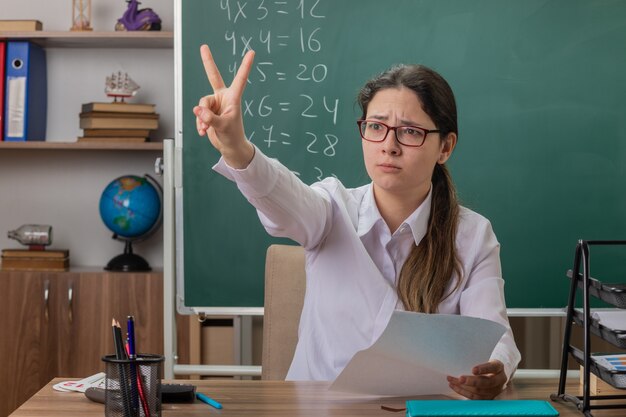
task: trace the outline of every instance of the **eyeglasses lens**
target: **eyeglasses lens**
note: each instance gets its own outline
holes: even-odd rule
[[[396,136],[400,143],[409,146],[420,146],[423,144],[425,137],[425,132],[417,128],[408,126],[402,126],[394,128],[391,128],[381,123],[370,121],[363,121],[360,125],[361,133],[363,138],[369,141],[379,142],[385,140],[388,134],[389,129],[395,130]]]

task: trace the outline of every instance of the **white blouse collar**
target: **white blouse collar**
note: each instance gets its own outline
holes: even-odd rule
[[[376,223],[384,221],[379,211],[374,198],[373,187],[373,183],[370,183],[365,194],[362,199],[360,204],[357,231],[358,236],[361,237],[368,233],[373,228]],[[414,239],[417,245],[426,234],[431,207],[432,191],[432,183],[430,189],[425,199],[422,203],[402,224],[410,227]]]

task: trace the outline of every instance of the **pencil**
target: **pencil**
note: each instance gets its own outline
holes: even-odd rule
[[[112,326],[114,343],[115,345],[116,359],[120,360],[122,359],[126,359],[125,355],[122,341],[121,330],[118,325],[115,319],[112,319]]]
[[[220,403],[211,398],[204,394],[199,392],[196,393],[196,398],[201,401],[217,409],[222,409],[223,407]]]
[[[122,402],[124,417],[132,417],[133,414],[131,410],[130,395],[126,370],[124,363],[119,363],[119,381],[122,398]],[[114,318],[112,321],[113,334],[116,354],[116,359],[121,360],[125,360],[127,359],[122,339],[121,328]]]

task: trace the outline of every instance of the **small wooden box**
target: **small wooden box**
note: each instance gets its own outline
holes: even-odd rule
[[[592,373],[590,373],[590,395],[626,395],[626,390],[622,389],[616,388],[605,382],[601,379]],[[582,366],[580,366],[580,378],[579,395],[583,396],[584,376],[584,370]]]
[[[1,269],[7,271],[65,271],[69,270],[69,250],[42,250],[38,251],[23,249],[7,249],[2,251],[2,260]]]

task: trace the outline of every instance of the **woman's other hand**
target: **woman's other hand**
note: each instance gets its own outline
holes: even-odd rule
[[[447,378],[450,388],[459,394],[470,399],[492,399],[501,393],[507,379],[502,362],[496,360],[495,360],[475,366],[472,370],[472,375],[464,375],[457,378],[450,376]]]

